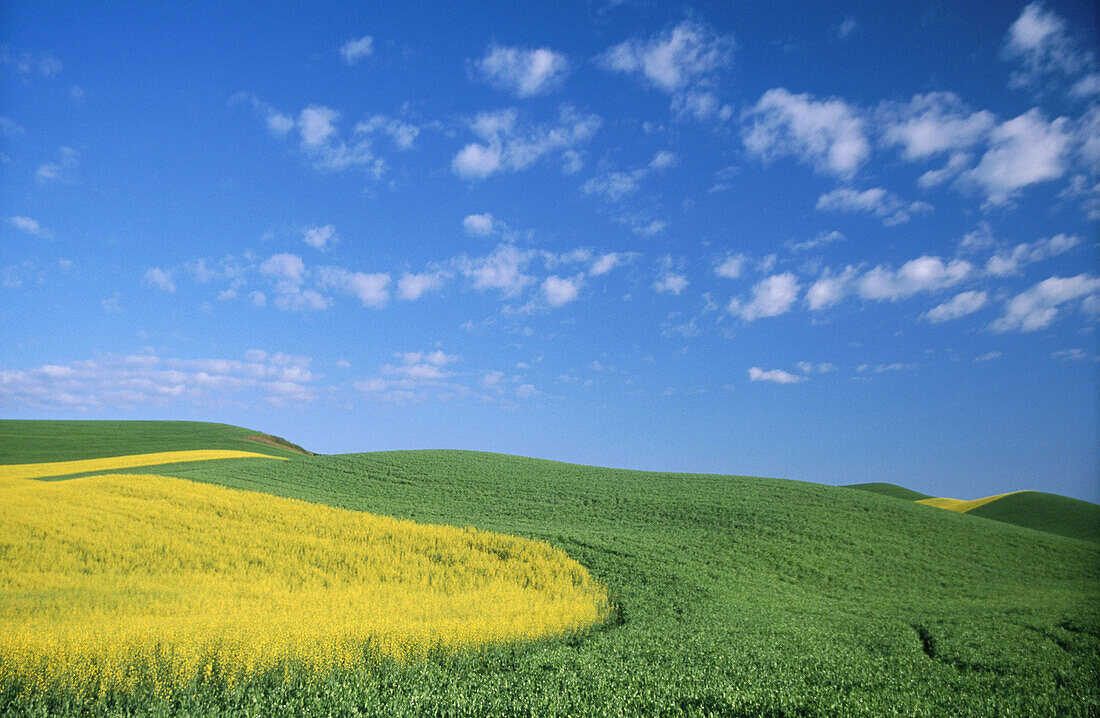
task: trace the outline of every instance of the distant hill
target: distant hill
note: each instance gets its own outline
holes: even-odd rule
[[[968,511],[969,515],[982,517],[1061,535],[1100,543],[1100,505],[1060,495],[1034,491],[1022,491],[1007,495]]]
[[[0,420],[0,464],[14,464],[65,461],[158,452],[206,449],[228,449],[254,452],[283,457],[291,457],[313,454],[281,438],[241,427],[224,424],[182,421],[25,420]]]
[[[860,483],[858,484],[843,485],[843,488],[849,488],[876,493],[905,500],[913,501],[930,498],[929,496],[898,485],[887,483]]]

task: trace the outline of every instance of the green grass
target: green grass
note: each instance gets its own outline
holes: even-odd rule
[[[887,483],[861,483],[855,484],[844,485],[843,488],[848,488],[871,492],[905,500],[914,501],[922,499],[931,498],[930,496],[898,485]]]
[[[1100,506],[1089,502],[1058,495],[1034,491],[1025,491],[1008,495],[967,512],[968,516],[977,516],[1079,539],[1100,543]]]
[[[286,457],[307,454],[304,450],[283,439],[240,427],[223,424],[181,421],[56,421],[0,420],[0,464],[12,464],[63,461],[179,450],[206,449],[232,449]]]
[[[583,635],[333,675],[321,683],[307,683],[295,672],[266,674],[233,689],[216,682],[194,686],[173,704],[143,694],[103,696],[93,712],[100,714],[467,716],[1094,716],[1100,706],[1100,546],[906,502],[864,491],[774,479],[622,471],[475,452],[417,451],[181,465],[170,471],[174,476],[428,522],[465,525],[547,540],[579,560],[612,591],[620,609],[613,621]],[[16,715],[80,714],[58,691],[19,699],[16,686],[0,688],[0,712]]]

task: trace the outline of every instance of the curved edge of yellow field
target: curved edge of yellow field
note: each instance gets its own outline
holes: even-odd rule
[[[959,513],[965,513],[984,505],[1013,494],[1020,493],[1020,491],[1014,491],[972,500],[963,500],[943,497],[923,499],[916,502],[922,504],[948,510]]]
[[[286,460],[286,457],[280,457],[254,452],[235,450],[184,450],[79,460],[25,464],[0,465],[0,479],[31,479],[53,477],[99,471],[110,471],[130,468],[221,459],[242,458],[264,458]]]
[[[8,480],[0,514],[0,532],[10,544],[0,579],[14,590],[0,594],[0,684],[65,685],[91,690],[128,690],[145,683],[169,692],[216,674],[231,683],[249,674],[293,666],[311,673],[366,666],[383,659],[412,660],[439,649],[448,651],[551,637],[597,625],[611,615],[613,604],[607,590],[579,562],[546,541],[473,528],[425,523],[161,475],[110,473],[62,481]]]

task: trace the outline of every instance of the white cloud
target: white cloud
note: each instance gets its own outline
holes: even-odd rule
[[[989,258],[986,264],[985,270],[987,274],[1001,277],[1021,274],[1022,267],[1063,253],[1080,244],[1080,238],[1073,235],[1060,234],[1053,237],[1041,239],[1033,243],[1023,243],[1018,245],[1010,251],[1001,251]]]
[[[176,290],[176,286],[173,280],[170,272],[158,267],[147,269],[143,277],[142,283],[147,286],[171,293]]]
[[[657,235],[664,231],[667,227],[667,223],[662,220],[654,220],[647,223],[632,223],[631,228],[634,233],[646,237],[652,237]]]
[[[743,114],[742,140],[746,148],[766,162],[782,156],[792,156],[804,163],[813,165],[818,172],[833,174],[843,178],[851,178],[870,154],[870,146],[865,134],[864,121],[855,109],[839,99],[815,100],[808,94],[792,94],[783,87],[766,91],[755,105]]]
[[[336,132],[335,122],[339,121],[340,113],[330,108],[316,105],[311,105],[301,111],[297,124],[302,142],[312,148],[323,144]]]
[[[726,278],[735,279],[741,275],[744,265],[749,259],[743,254],[728,256],[714,267],[714,271],[718,276]]]
[[[996,123],[994,115],[987,111],[972,112],[955,93],[948,92],[936,92],[920,95],[915,95],[908,104],[885,103],[879,108],[878,118],[882,126],[883,140],[887,145],[897,145],[902,147],[902,156],[909,161],[924,160],[943,153],[955,153],[972,147],[984,141]]]
[[[753,321],[759,318],[779,316],[789,311],[797,299],[801,287],[795,275],[790,272],[771,276],[757,283],[752,290],[753,299],[746,304],[735,298],[731,300],[727,308],[730,313],[741,317],[746,321]]]
[[[411,149],[420,132],[420,128],[404,121],[384,115],[372,115],[359,122],[355,127],[355,132],[359,134],[370,134],[376,132],[382,132],[388,135],[396,147],[401,150]]]
[[[575,150],[570,149],[563,152],[561,156],[562,166],[562,171],[564,174],[571,175],[579,173],[584,168],[584,162],[580,153]]]
[[[401,362],[385,364],[381,367],[377,376],[368,377],[355,382],[353,387],[367,398],[400,404],[415,403],[430,400],[446,401],[451,399],[488,398],[472,389],[461,381],[461,375],[444,367],[458,361],[459,357],[437,350],[430,352],[411,351],[394,354]]]
[[[990,351],[973,359],[973,363],[982,363],[994,360],[1003,356],[1003,353],[998,351]]]
[[[679,296],[689,283],[686,277],[683,275],[671,272],[667,272],[653,284],[653,288],[660,293],[670,293]]]
[[[591,178],[583,184],[582,191],[587,195],[600,195],[612,202],[616,202],[638,190],[640,182],[652,172],[664,170],[673,166],[679,161],[675,153],[667,151],[659,151],[647,165],[628,172],[610,172]]]
[[[1051,75],[1074,75],[1095,65],[1095,58],[1091,52],[1080,50],[1075,40],[1067,34],[1065,21],[1053,12],[1046,10],[1041,2],[1033,2],[1024,8],[1021,14],[1009,29],[1002,52],[1004,59],[1018,61],[1023,67],[1013,74],[1011,84],[1015,87],[1035,86]]]
[[[357,39],[348,40],[340,49],[340,53],[344,60],[349,65],[355,65],[362,59],[369,56],[373,53],[373,38],[368,35]]]
[[[912,214],[929,212],[933,210],[932,206],[922,201],[906,202],[883,188],[873,188],[861,191],[848,187],[840,187],[819,197],[815,208],[819,210],[850,212],[869,212],[882,219],[885,225],[892,226],[909,221]]]
[[[686,20],[678,26],[646,41],[630,40],[610,48],[598,59],[604,67],[611,70],[628,73],[641,73],[650,83],[663,90],[670,93],[683,88],[718,69],[729,64],[736,44],[731,36],[719,36],[701,24]]]
[[[990,145],[976,167],[963,173],[959,181],[965,184],[978,186],[985,192],[988,204],[992,206],[1005,205],[1024,188],[1030,185],[1061,178],[1067,170],[1067,155],[1074,138],[1069,129],[1069,121],[1065,118],[1059,118],[1048,123],[1040,110],[1033,109],[996,127],[991,134]]]
[[[624,255],[619,253],[611,252],[603,255],[594,261],[588,272],[590,276],[601,276],[609,272],[624,261]]]
[[[851,284],[857,272],[855,268],[848,266],[839,275],[827,271],[807,289],[805,301],[810,310],[816,311],[830,307],[840,302],[848,292]]]
[[[795,375],[779,369],[774,369],[765,371],[757,367],[751,367],[748,372],[751,381],[763,381],[781,384],[789,384],[798,383],[807,380],[806,376]]]
[[[938,305],[924,314],[922,317],[933,323],[939,323],[964,317],[978,311],[985,306],[988,297],[985,291],[967,291],[957,295],[947,302]]]
[[[500,289],[506,297],[516,297],[534,278],[524,273],[524,269],[535,255],[532,251],[519,250],[514,245],[500,244],[486,257],[471,259],[463,257],[456,261],[462,274],[473,281],[474,289]]]
[[[322,226],[316,226],[308,227],[302,230],[303,237],[303,241],[308,245],[322,251],[327,249],[337,241],[335,227],[330,224]]]
[[[1011,330],[1034,331],[1048,327],[1058,316],[1062,304],[1081,299],[1089,300],[1100,294],[1100,279],[1084,274],[1071,277],[1051,277],[1012,298],[1007,302],[1004,315],[995,320],[990,326],[993,331],[1003,333]]]
[[[19,125],[10,118],[5,116],[0,116],[0,134],[10,137],[15,137],[25,134],[24,128]]]
[[[822,247],[838,242],[842,241],[846,238],[842,233],[836,230],[828,232],[821,232],[812,239],[796,243],[788,242],[787,246],[792,252],[805,251]]]
[[[493,231],[495,224],[492,213],[484,213],[482,214],[472,214],[465,217],[463,221],[463,226],[466,233],[473,236],[489,236]]]
[[[544,280],[541,287],[547,302],[554,307],[561,306],[574,300],[578,297],[582,280],[579,276],[571,278],[562,278],[552,274]]]
[[[538,394],[538,390],[531,384],[523,384],[516,388],[516,395],[518,398],[525,399],[529,398]]]
[[[611,172],[600,176],[591,178],[584,183],[581,190],[587,195],[600,195],[613,202],[618,201],[627,195],[635,192],[638,188],[638,178],[635,173],[619,172]]]
[[[839,368],[835,364],[828,362],[815,364],[811,362],[804,361],[796,362],[796,367],[805,374],[810,374],[815,372],[820,373],[830,373],[835,371]]]
[[[305,276],[305,264],[299,256],[287,253],[281,253],[272,256],[260,264],[259,271],[263,274],[273,278],[279,282],[291,286],[298,286],[303,283]]]
[[[601,117],[593,114],[583,115],[564,105],[560,110],[556,124],[535,125],[522,122],[516,110],[512,109],[478,114],[469,125],[481,141],[467,144],[452,160],[452,170],[464,179],[483,179],[497,172],[523,170],[551,152],[568,150],[591,139],[602,123]]]
[[[1073,348],[1071,349],[1061,350],[1055,351],[1051,353],[1052,358],[1059,359],[1063,361],[1081,361],[1088,358],[1088,354],[1080,348]]]
[[[13,216],[8,219],[8,223],[15,228],[20,231],[30,235],[46,239],[52,238],[52,232],[35,220],[26,216]]]
[[[322,295],[317,290],[294,288],[288,291],[277,294],[274,300],[275,306],[284,311],[321,311],[331,306],[331,299]],[[258,304],[258,297],[254,297],[254,303]],[[263,295],[258,291],[256,294]]]
[[[983,250],[996,244],[996,239],[988,222],[982,220],[974,231],[970,232],[963,236],[959,243],[959,251],[965,253],[971,253]]]
[[[35,173],[35,179],[40,184],[46,184],[50,182],[56,182],[64,184],[73,184],[76,180],[76,169],[79,163],[79,152],[71,147],[60,147],[58,151],[58,157],[56,161],[43,164],[38,167]]]
[[[532,49],[524,49],[516,47],[507,47],[493,44],[489,46],[485,56],[477,62],[476,66],[482,77],[497,87],[514,93],[517,97],[524,98],[545,93],[558,88],[562,85],[569,71],[569,62],[564,55],[546,48]]]
[[[896,271],[879,265],[865,274],[858,280],[858,290],[861,297],[868,300],[889,301],[907,298],[921,292],[933,291],[955,285],[968,277],[973,267],[968,261],[955,259],[946,263],[938,257],[923,256],[905,263]]]
[[[417,300],[424,294],[431,291],[435,291],[441,288],[445,279],[443,273],[432,273],[412,274],[406,273],[398,280],[397,287],[398,298],[402,300]]]
[[[1100,73],[1093,72],[1083,77],[1075,83],[1070,90],[1070,95],[1077,98],[1088,98],[1100,93]]]
[[[313,383],[319,378],[309,370],[311,359],[277,353],[269,357],[240,360],[162,358],[152,354],[113,356],[58,365],[45,365],[29,370],[0,371],[0,406],[28,406],[34,408],[60,408],[74,410],[128,409],[140,406],[164,407],[179,404],[189,404],[206,408],[254,406],[264,404],[277,407],[313,401]]]
[[[318,284],[322,288],[340,291],[357,297],[364,307],[381,308],[388,302],[391,277],[388,273],[366,273],[357,271],[353,272],[340,267],[329,266],[317,268]]]

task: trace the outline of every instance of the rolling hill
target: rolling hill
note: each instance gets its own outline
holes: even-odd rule
[[[415,662],[382,661],[365,670],[336,671],[320,681],[291,674],[264,673],[240,685],[197,683],[167,704],[141,691],[103,696],[100,712],[232,715],[453,715],[994,716],[1090,716],[1100,711],[1100,546],[997,521],[985,521],[868,491],[765,478],[626,471],[467,451],[401,451],[329,456],[296,456],[287,461],[239,460],[174,465],[169,476],[422,522],[485,530],[545,541],[580,562],[610,593],[617,610],[607,624],[562,638],[438,655]],[[0,712],[80,713],[62,692],[19,698],[21,686],[0,686]]]

